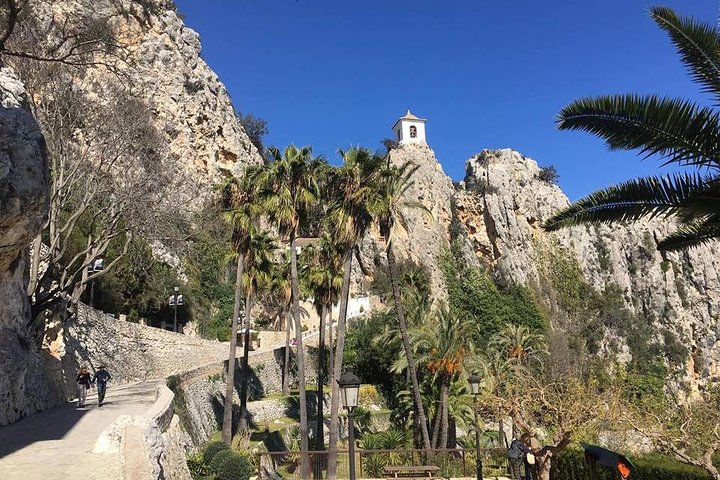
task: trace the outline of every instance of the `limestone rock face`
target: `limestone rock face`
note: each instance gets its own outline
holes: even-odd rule
[[[720,243],[681,253],[659,253],[656,248],[656,238],[662,238],[672,227],[659,220],[627,225],[577,227],[554,233],[544,231],[540,224],[570,202],[558,186],[541,179],[541,169],[535,161],[509,149],[481,152],[466,161],[466,178],[456,186],[444,173],[432,150],[425,145],[406,145],[393,150],[390,157],[394,164],[410,161],[419,167],[413,178],[414,184],[406,193],[407,200],[421,202],[432,214],[416,209],[406,209],[408,230],[398,229],[394,241],[397,259],[408,258],[426,265],[430,271],[434,297],[441,300],[445,297],[443,276],[438,264],[438,257],[443,247],[449,245],[453,216],[463,231],[465,261],[484,266],[498,281],[531,287],[540,300],[554,311],[558,310],[557,292],[548,287],[547,271],[561,257],[568,258],[578,266],[583,280],[600,293],[609,288],[619,290],[626,306],[632,311],[651,319],[651,341],[662,345],[668,342],[668,334],[688,349],[685,370],[679,374],[694,390],[720,375]],[[383,240],[374,231],[362,243],[361,256],[365,265],[382,264],[385,260]],[[621,349],[617,358],[629,360],[627,349]]]
[[[409,163],[417,168],[412,177],[412,183],[403,196],[408,205],[403,208],[405,218],[405,225],[396,225],[393,234],[392,243],[397,260],[408,259],[426,266],[429,270],[433,294],[438,300],[446,297],[443,275],[439,267],[439,256],[444,248],[449,247],[450,229],[452,217],[452,207],[455,191],[452,181],[443,171],[432,150],[426,144],[406,144],[391,150],[390,161],[397,166]],[[373,230],[363,243],[361,250],[364,265],[382,264],[386,263],[384,239],[379,237],[379,232]],[[468,259],[472,262],[478,262],[469,248]],[[411,205],[418,202],[423,208]]]
[[[223,171],[238,174],[248,165],[262,162],[261,157],[238,121],[229,94],[217,75],[201,57],[201,42],[198,34],[184,24],[175,9],[174,2],[167,0],[75,0],[60,2],[52,0],[35,0],[32,11],[41,26],[58,18],[88,18],[100,22],[104,20],[121,48],[114,56],[122,58],[115,67],[121,74],[112,74],[102,65],[89,67],[83,74],[83,85],[89,95],[108,95],[108,85],[131,86],[133,95],[144,100],[154,116],[156,130],[164,135],[170,153],[176,162],[178,176],[182,177],[183,196],[192,207],[199,200],[207,197],[212,185],[220,179]]]
[[[536,162],[512,150],[483,151],[466,162],[467,177],[456,193],[458,215],[465,226],[477,255],[499,276],[515,283],[541,289],[543,264],[552,260],[553,255],[568,253],[577,260],[586,282],[600,291],[617,285],[627,306],[633,311],[654,318],[655,341],[663,342],[662,332],[668,328],[689,351],[687,378],[692,388],[697,386],[698,378],[711,379],[720,376],[720,294],[720,244],[713,244],[681,253],[659,253],[656,248],[656,238],[661,238],[671,230],[671,226],[658,220],[626,225],[576,227],[555,233],[544,232],[539,225],[570,202],[557,186],[539,179],[541,169]]]
[[[32,239],[38,234],[46,217],[48,208],[48,163],[45,150],[45,145],[39,126],[26,108],[27,104],[23,85],[11,70],[4,68],[0,70],[0,299],[0,399],[0,425],[7,424],[24,415],[38,410],[54,403],[54,397],[43,388],[45,381],[42,357],[35,340],[34,333],[29,327],[30,305],[26,292],[27,280],[27,248]]]

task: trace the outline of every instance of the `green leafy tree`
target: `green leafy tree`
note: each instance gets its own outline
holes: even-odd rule
[[[397,261],[394,253],[392,241],[399,227],[407,230],[407,223],[404,211],[411,208],[422,210],[429,213],[425,207],[418,202],[407,199],[406,192],[413,184],[412,177],[418,167],[408,162],[400,166],[391,165],[388,158],[388,164],[383,170],[378,191],[371,208],[377,220],[381,234],[385,239],[388,270],[393,296],[393,300],[407,362],[409,375],[414,396],[418,427],[420,430],[424,448],[429,451],[431,445],[426,416],[423,407],[414,355],[410,340],[408,325],[403,304],[397,276]]]
[[[224,403],[222,433],[222,441],[229,445],[232,440],[232,405],[237,348],[238,319],[243,297],[243,279],[245,264],[245,258],[248,254],[251,247],[251,240],[256,230],[255,222],[258,214],[258,205],[253,201],[256,175],[261,171],[255,168],[247,170],[242,180],[231,177],[221,184],[219,188],[221,195],[221,204],[225,209],[224,215],[232,230],[232,239],[233,253],[236,257],[236,265],[235,296],[230,336],[230,346]]]
[[[335,476],[338,435],[340,397],[337,382],[342,372],[344,350],[346,333],[347,306],[350,287],[352,263],[354,251],[369,229],[373,221],[370,204],[377,195],[378,179],[383,163],[383,159],[364,148],[353,147],[345,151],[339,149],[339,155],[343,160],[343,164],[333,172],[328,189],[333,206],[328,213],[328,225],[330,234],[342,250],[343,281],[340,296],[336,341],[331,382],[331,413],[329,433],[329,453],[328,475],[330,479]]]
[[[634,179],[593,193],[569,206],[545,222],[545,229],[553,230],[586,223],[634,222],[647,218],[676,219],[678,229],[657,244],[659,250],[678,250],[697,246],[720,238],[720,114],[716,108],[701,106],[689,100],[647,95],[626,94],[581,99],[570,104],[560,112],[557,122],[560,130],[579,130],[594,134],[605,140],[611,149],[637,150],[645,157],[657,157],[666,165],[674,164],[692,168],[697,172]],[[650,16],[669,36],[694,81],[717,101],[720,97],[720,32],[716,28],[691,19],[679,17],[673,10],[665,7],[651,7]]]
[[[319,194],[316,173],[323,161],[312,157],[312,149],[308,146],[299,148],[291,144],[281,152],[276,148],[269,148],[270,162],[257,176],[258,188],[256,197],[271,220],[277,227],[280,233],[288,238],[290,249],[290,270],[292,301],[292,311],[296,332],[297,358],[299,389],[301,444],[301,472],[304,477],[308,475],[310,465],[307,456],[309,442],[307,416],[307,403],[304,370],[305,361],[304,356],[299,300],[299,281],[297,255],[297,239],[302,225],[307,219],[308,213],[316,204]]]
[[[426,314],[422,322],[409,332],[418,364],[424,366],[431,375],[433,382],[438,385],[437,406],[432,437],[432,448],[446,448],[448,443],[449,424],[449,397],[451,385],[462,373],[466,355],[472,354],[473,344],[466,339],[470,338],[474,325],[468,319],[451,315],[450,311],[446,304],[442,304]],[[407,369],[407,359],[404,355],[396,366]]]
[[[323,400],[324,399],[323,388],[327,380],[326,363],[326,347],[325,330],[329,324],[330,342],[332,345],[332,306],[339,298],[343,280],[342,269],[342,247],[337,245],[326,230],[321,236],[318,243],[305,249],[301,255],[301,263],[305,266],[303,278],[306,289],[314,300],[315,307],[320,317],[319,332],[319,352],[317,388],[317,413],[316,417],[317,425],[316,447],[319,451],[324,449]]]
[[[260,153],[262,156],[265,152],[265,148],[263,142],[263,137],[268,134],[269,130],[266,121],[251,114],[243,115],[242,113],[238,113],[238,119],[243,127],[250,140]]]
[[[291,357],[290,354],[291,311],[292,305],[292,290],[290,274],[290,259],[285,254],[278,263],[276,263],[272,273],[271,285],[270,289],[277,301],[279,306],[278,319],[278,330],[285,329],[286,334],[285,343],[283,367],[282,389],[283,395],[289,395],[290,391],[290,377],[289,373]]]
[[[270,288],[272,281],[273,261],[277,247],[275,240],[267,233],[254,231],[251,235],[249,248],[245,258],[245,266],[243,278],[243,285],[245,297],[245,322],[243,330],[243,361],[241,366],[240,415],[240,432],[248,431],[247,407],[248,381],[250,375],[249,358],[250,332],[252,305],[259,290]]]
[[[505,354],[509,360],[518,362],[525,365],[529,364],[532,360],[540,360],[543,355],[547,354],[547,348],[544,336],[538,333],[531,332],[527,326],[509,324],[499,332],[492,337],[489,342],[489,347],[502,354]]]

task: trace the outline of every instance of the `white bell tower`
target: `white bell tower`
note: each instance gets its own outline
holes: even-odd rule
[[[396,121],[392,128],[396,136],[396,140],[401,144],[419,143],[426,144],[426,136],[425,127],[426,119],[422,119],[417,117],[407,110],[407,113]]]

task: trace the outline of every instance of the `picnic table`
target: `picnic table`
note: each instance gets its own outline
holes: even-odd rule
[[[384,478],[422,479],[438,479],[441,478],[435,475],[440,471],[440,467],[430,465],[426,466],[384,466],[383,473]]]

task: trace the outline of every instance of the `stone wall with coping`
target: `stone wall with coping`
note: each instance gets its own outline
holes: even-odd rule
[[[67,321],[61,335],[56,338],[53,348],[61,358],[66,378],[72,378],[80,365],[87,365],[92,372],[100,365],[105,365],[112,376],[115,383],[124,383],[166,378],[171,375],[187,371],[210,362],[221,362],[228,357],[229,344],[221,342],[202,339],[130,322],[119,320],[80,303],[77,314]]]

